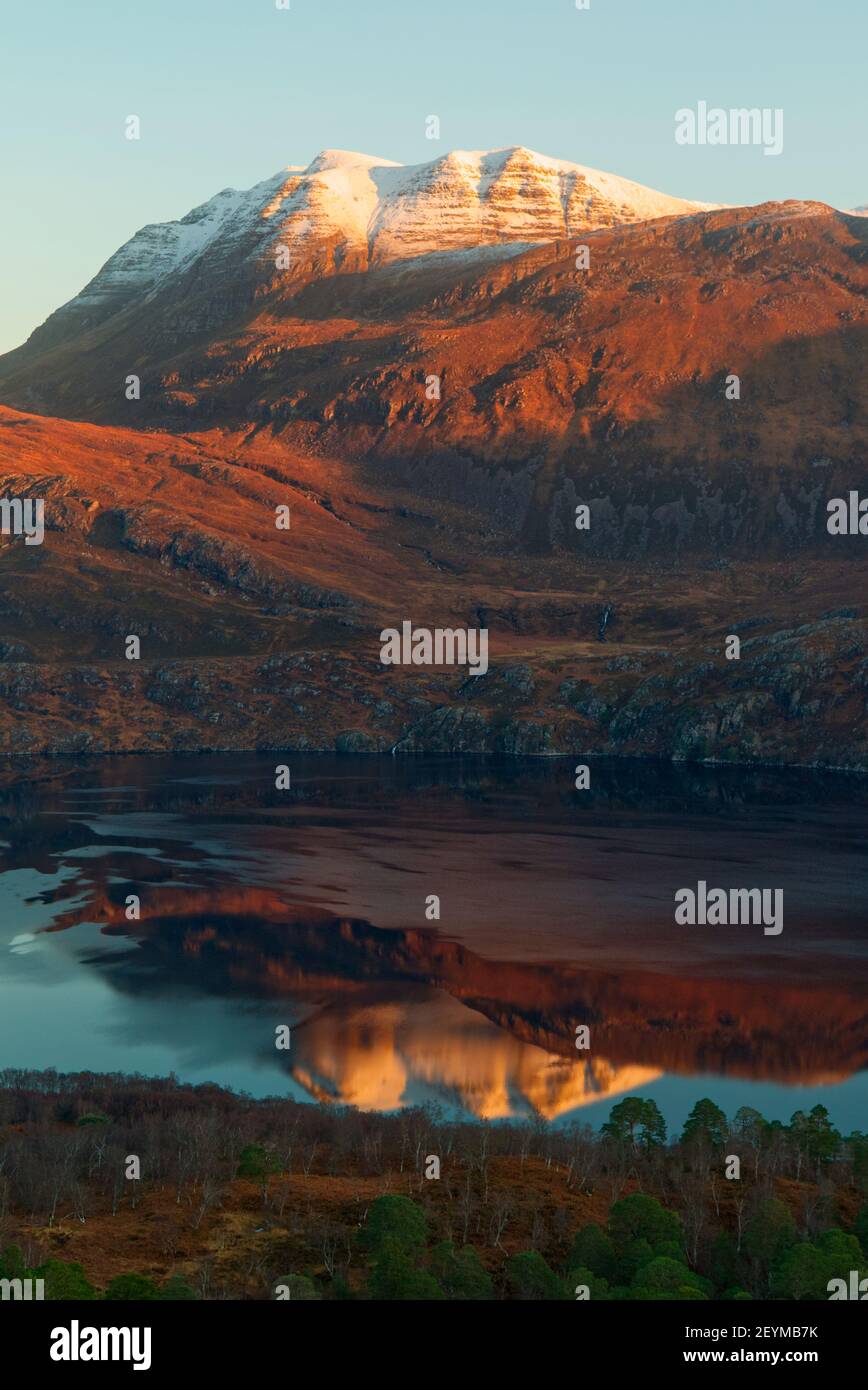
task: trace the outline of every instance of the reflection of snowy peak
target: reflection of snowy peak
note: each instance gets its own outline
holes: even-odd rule
[[[509,1033],[481,1014],[448,995],[440,994],[410,1002],[380,1002],[339,1013],[329,1010],[307,1016],[292,1067],[293,1080],[311,1097],[323,1103],[348,1104],[363,1110],[395,1111],[409,1106],[435,1104],[449,1112],[489,1120],[541,1116],[551,1121],[606,1098],[638,1090],[661,1077],[658,1068],[613,1063],[599,1056],[591,1060],[565,1057]]]
[[[455,151],[425,165],[405,166],[361,154],[332,150],[321,152],[306,169],[288,168],[246,191],[224,190],[177,222],[146,226],[117,251],[81,293],[53,317],[51,337],[73,326],[84,330],[163,286],[171,276],[195,271],[196,288],[207,288],[215,273],[255,271],[265,256],[272,265],[278,248],[285,246],[290,268],[298,263],[326,274],[342,267],[355,270],[435,252],[553,240],[587,229],[664,216],[688,214],[708,206],[668,196],[615,176],[514,148],[486,153]]]

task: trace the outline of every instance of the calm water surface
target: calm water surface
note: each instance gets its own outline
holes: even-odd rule
[[[791,772],[708,770],[619,762],[592,763],[592,791],[574,791],[572,760],[489,761],[236,754],[6,765],[0,788],[0,1066],[165,1074],[312,1101],[388,1110],[427,1102],[464,1116],[601,1122],[625,1093],[654,1097],[672,1127],[706,1094],[731,1114],[744,1104],[780,1119],[820,1101],[842,1129],[868,1128],[868,821],[863,778]],[[683,927],[674,921],[674,892],[702,880],[715,887],[779,887],[784,893],[784,931],[774,938],[757,926]],[[274,790],[278,762],[291,765],[291,791]],[[575,1029],[583,1022],[592,1030],[590,1052],[575,1050]],[[275,1051],[274,1028],[291,1025],[291,1050]],[[426,919],[426,899],[440,898],[440,921]],[[127,919],[127,897],[141,902],[140,919]]]

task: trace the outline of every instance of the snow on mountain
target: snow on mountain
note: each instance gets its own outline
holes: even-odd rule
[[[583,230],[670,215],[684,215],[713,206],[672,197],[610,174],[543,156],[520,147],[488,152],[454,151],[428,163],[411,166],[344,150],[323,150],[307,168],[289,167],[246,191],[226,189],[178,221],[144,227],[113,255],[81,293],[58,313],[85,328],[126,306],[134,298],[153,295],[172,276],[202,262],[240,261],[254,265],[266,255],[272,263],[278,246],[285,245],[291,262],[309,257],[312,249],[326,244],[335,250],[338,265],[351,256],[354,269],[430,254],[517,243],[522,245],[570,236]]]
[[[69,327],[88,328],[121,310],[130,302],[155,291],[174,273],[193,263],[229,230],[234,229],[236,235],[260,215],[262,205],[285,181],[288,170],[244,192],[227,188],[177,221],[147,225],[116,251],[80,293],[54,313],[36,333],[42,335],[47,329],[55,337]]]
[[[371,172],[380,196],[370,229],[371,257],[374,263],[440,250],[515,241],[534,242],[567,237],[586,229],[702,210],[706,205],[679,200],[605,173],[538,155],[522,147],[491,152],[455,151],[427,165]]]
[[[98,304],[112,298],[124,299],[129,291],[155,284],[180,266],[198,256],[218,234],[236,211],[246,195],[227,189],[189,213],[180,221],[146,226],[114,254],[96,276],[77,297],[79,305]]]

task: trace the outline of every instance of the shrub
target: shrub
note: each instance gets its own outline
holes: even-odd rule
[[[576,1234],[568,1261],[568,1268],[583,1266],[607,1281],[613,1277],[616,1263],[615,1251],[611,1239],[600,1226],[592,1223],[581,1228]]]
[[[388,1194],[375,1199],[369,1210],[366,1226],[359,1234],[359,1242],[362,1248],[376,1255],[387,1240],[403,1250],[414,1250],[426,1247],[428,1236],[427,1218],[420,1206],[408,1198],[398,1195]]]
[[[105,1300],[112,1301],[156,1301],[160,1295],[156,1285],[150,1278],[134,1273],[116,1275],[106,1287],[103,1295]]]
[[[526,1251],[515,1255],[509,1261],[507,1267],[507,1277],[517,1299],[540,1301],[562,1301],[568,1298],[565,1286],[540,1254],[535,1251]]]
[[[681,1224],[677,1216],[665,1209],[657,1199],[642,1193],[634,1193],[613,1205],[609,1215],[608,1230],[616,1250],[620,1254],[636,1240],[645,1240],[655,1252],[661,1244],[674,1242],[683,1249],[683,1234]]]
[[[197,1295],[189,1284],[180,1275],[173,1275],[161,1285],[158,1295],[159,1299],[167,1301],[193,1301],[197,1299]]]
[[[0,1278],[15,1279],[29,1277],[29,1271],[19,1247],[9,1244],[0,1254]]]
[[[640,1270],[634,1282],[635,1287],[642,1290],[642,1294],[655,1297],[664,1296],[675,1298],[687,1296],[683,1290],[690,1289],[705,1297],[701,1279],[683,1263],[664,1256],[657,1256]]]
[[[848,1281],[850,1269],[859,1269],[860,1262],[864,1263],[858,1240],[838,1229],[831,1229],[820,1236],[816,1243],[800,1242],[786,1250],[774,1267],[771,1279],[771,1295],[776,1298],[799,1300],[820,1300],[828,1298],[828,1282],[838,1277]],[[860,1277],[864,1277],[864,1271],[860,1271]]]
[[[314,1283],[309,1277],[297,1274],[285,1274],[274,1281],[275,1296],[290,1301],[320,1301],[321,1295]]]
[[[746,1253],[764,1269],[768,1269],[795,1242],[796,1230],[793,1218],[785,1204],[776,1198],[766,1198],[760,1202],[746,1225],[743,1244]]]
[[[45,1299],[52,1301],[82,1300],[87,1301],[94,1300],[97,1296],[96,1290],[87,1278],[80,1263],[68,1262],[52,1259],[39,1266],[34,1272],[34,1277],[45,1279]]]
[[[492,1300],[494,1296],[493,1284],[476,1251],[472,1246],[466,1246],[456,1253],[452,1242],[442,1242],[432,1250],[431,1267],[432,1275],[439,1281],[448,1298],[453,1300],[474,1301]]]
[[[371,1298],[376,1300],[405,1301],[441,1300],[444,1296],[443,1291],[435,1278],[417,1263],[417,1253],[386,1237],[381,1244],[377,1259],[368,1283],[368,1290]]]
[[[868,1255],[868,1204],[866,1204],[860,1210],[856,1218],[854,1230],[866,1255]]]
[[[275,1156],[269,1153],[262,1145],[250,1144],[243,1149],[240,1155],[237,1173],[238,1177],[260,1179],[279,1171],[280,1166]]]
[[[575,1291],[578,1286],[587,1286],[590,1298],[594,1300],[608,1300],[610,1296],[608,1280],[597,1275],[587,1266],[578,1266],[571,1270],[568,1280],[572,1296],[576,1296]]]

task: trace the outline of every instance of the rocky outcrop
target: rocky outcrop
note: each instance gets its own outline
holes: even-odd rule
[[[576,662],[533,661],[519,667],[493,666],[484,678],[406,671],[395,673],[373,661],[309,649],[289,657],[181,660],[95,666],[63,666],[17,661],[0,661],[0,751],[5,754],[268,748],[406,754],[418,752],[649,757],[701,762],[782,763],[868,770],[868,634],[864,620],[830,617],[796,632],[770,632],[747,647],[737,669],[720,656],[652,656],[646,668],[596,671],[593,682],[563,676]]]

